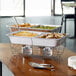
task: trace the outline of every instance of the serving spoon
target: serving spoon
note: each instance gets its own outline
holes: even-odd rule
[[[19,30],[20,30],[18,21],[17,20],[15,16],[13,16],[13,20],[14,19]]]

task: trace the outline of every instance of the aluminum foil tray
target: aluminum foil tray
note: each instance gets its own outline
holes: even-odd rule
[[[61,45],[63,42],[64,44],[64,42],[66,38],[67,37],[64,37],[60,39],[48,39],[38,38],[34,38],[32,39],[33,43],[33,45],[40,46],[44,46],[55,47]]]
[[[44,25],[36,24],[32,24],[30,25],[35,25],[35,27],[40,26],[46,26],[53,27],[57,27],[54,29],[40,29],[28,27],[14,27],[10,25],[11,26],[8,25],[7,27],[11,30],[9,31],[13,31],[11,32],[16,31],[23,30],[34,31],[47,32],[59,32],[61,28],[61,25]]]
[[[11,43],[20,44],[34,45],[37,46],[45,46],[54,47],[62,44],[62,42],[63,44],[66,38],[66,36],[63,37],[59,39],[51,39],[39,38],[37,37],[41,35],[46,33],[31,31],[39,34],[38,35],[38,36],[34,37],[23,37],[10,35],[16,32],[13,32],[9,34],[8,35],[9,39],[10,38]],[[17,32],[19,32],[18,30]]]
[[[17,36],[13,36],[12,34],[20,32],[21,31],[16,31],[8,34],[7,35],[9,38],[11,42],[11,43],[18,44],[23,44],[32,45],[32,41],[33,37],[27,37]],[[37,33],[39,35],[43,32],[40,32],[30,31],[28,32]]]

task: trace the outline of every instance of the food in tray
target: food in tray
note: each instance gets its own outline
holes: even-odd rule
[[[58,27],[49,26],[37,25],[39,26],[34,26],[30,28],[42,29],[50,29],[48,30],[52,29],[51,30],[56,28]]]
[[[38,35],[37,33],[34,33],[26,31],[20,31],[22,32],[13,33],[12,35],[14,36],[18,36],[29,37],[34,37]]]
[[[23,23],[25,24],[19,24],[18,27],[30,27],[35,26],[28,23]],[[17,25],[12,25],[13,27],[17,27]]]
[[[47,33],[49,34],[45,34],[38,37],[41,38],[51,39],[58,39],[63,37],[67,34],[57,33]]]

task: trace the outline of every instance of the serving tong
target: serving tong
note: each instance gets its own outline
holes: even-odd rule
[[[42,69],[47,69],[51,71],[54,71],[55,69],[53,65],[49,64],[41,64],[33,62],[29,62],[29,65],[35,68]]]
[[[17,26],[19,31],[20,31],[19,24],[15,16],[13,16],[14,21],[15,19],[16,25]]]

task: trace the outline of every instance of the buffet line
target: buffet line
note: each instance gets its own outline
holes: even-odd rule
[[[28,55],[32,55],[33,47],[34,46],[39,46],[37,47],[42,48],[43,55],[48,56],[52,56],[53,53],[51,53],[55,50],[62,52],[64,49],[62,49],[61,45],[65,42],[67,35],[63,33],[59,33],[61,28],[62,28],[61,25],[43,25],[37,24],[23,23],[25,24],[20,24],[16,25],[6,26],[10,29],[10,33],[7,34],[7,35],[9,38],[11,43],[13,44],[17,44],[26,45],[22,47],[23,55],[25,52],[25,56],[27,54]],[[28,51],[29,49],[30,51],[31,52]]]

